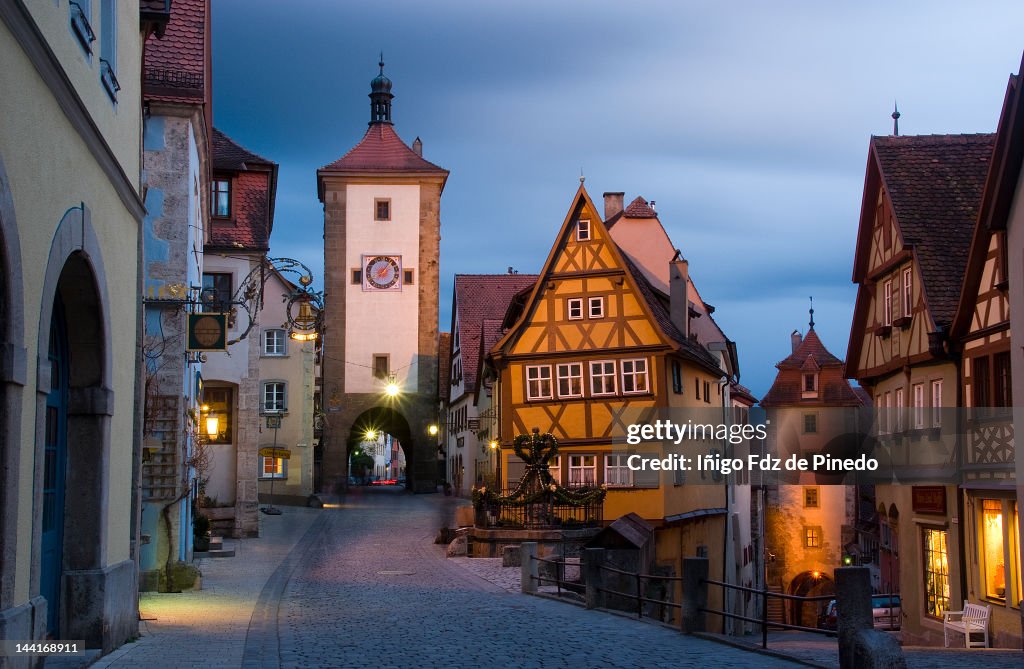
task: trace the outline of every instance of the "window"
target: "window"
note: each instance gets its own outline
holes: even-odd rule
[[[1012,407],[1011,373],[1011,365],[1009,352],[996,353],[993,357],[993,407]]]
[[[595,396],[604,395],[612,395],[616,393],[616,370],[614,361],[592,361],[590,365],[591,389],[591,394]]]
[[[203,289],[202,300],[204,304],[204,311],[217,312],[223,312],[229,310],[232,299],[232,275],[228,273],[203,273]]]
[[[635,359],[633,360],[623,360],[621,364],[622,368],[622,393],[643,393],[648,392],[647,359]]]
[[[92,42],[96,39],[95,34],[91,25],[92,14],[91,5],[93,0],[73,0],[69,2],[70,16],[70,21],[73,34],[77,37],[80,44],[87,55],[92,53]]]
[[[1005,601],[1007,592],[1007,565],[1014,571],[1015,561],[1008,556],[1006,550],[1009,545],[1007,515],[1003,499],[981,499],[978,546],[984,597]]]
[[[633,485],[633,473],[627,464],[628,455],[605,455],[605,472],[604,481],[607,486],[612,487],[628,487]]]
[[[375,221],[391,221],[391,215],[390,208],[391,200],[386,198],[377,198],[375,201]]]
[[[287,477],[287,460],[284,458],[277,458],[261,456],[261,465],[260,478],[268,479],[272,478],[277,479],[282,479]]]
[[[948,532],[944,530],[931,528],[923,528],[923,570],[925,601],[925,612],[928,617],[941,618],[949,608],[950,594],[947,542]]]
[[[526,366],[527,384],[527,400],[552,399],[552,390],[551,365]]]
[[[695,378],[695,397],[697,400],[701,400],[701,382],[699,378]]]
[[[225,218],[229,217],[231,212],[230,206],[231,202],[230,193],[230,180],[226,178],[214,178],[212,185],[212,214],[214,217]]]
[[[263,355],[268,356],[282,356],[286,354],[286,334],[284,329],[268,329],[263,332]]]
[[[920,383],[912,385],[912,400],[913,404],[912,421],[912,425],[914,429],[922,429],[925,427],[924,406],[924,384]]]
[[[710,403],[711,400],[710,395],[710,382],[704,380],[703,387],[704,399],[705,403]]]
[[[577,222],[577,241],[586,241],[591,239],[591,231],[590,220],[582,219]]]
[[[569,486],[592,485],[596,483],[596,455],[583,455],[569,454]]]
[[[942,422],[941,408],[943,404],[942,399],[942,379],[931,381],[932,411],[932,427],[940,427]]]
[[[569,298],[566,300],[567,314],[568,320],[578,320],[583,318],[582,303],[583,302],[582,298]]]
[[[373,376],[378,379],[386,379],[389,374],[389,355],[385,354],[374,354],[372,360]]]
[[[286,411],[286,384],[283,382],[267,382],[263,384],[263,411],[266,413],[278,413]]]
[[[582,380],[582,363],[561,363],[556,366],[557,376],[558,392],[559,398],[579,397],[583,397]]]
[[[904,317],[911,317],[912,305],[912,268],[906,268],[903,272],[902,294],[903,310]]]
[[[101,26],[100,69],[101,82],[111,100],[116,101],[116,94],[121,89],[115,73],[116,69],[116,57],[117,29],[115,0],[101,0]]]
[[[803,487],[804,499],[804,508],[819,508],[819,488],[813,486]]]
[[[817,432],[817,414],[813,413],[804,414],[804,434],[813,434]]]
[[[892,325],[892,279],[890,279],[882,284],[882,299],[884,303],[884,309],[882,325]]]
[[[554,482],[560,485],[562,484],[561,463],[561,455],[555,455],[554,458],[548,461],[548,471]]]
[[[890,434],[893,430],[892,409],[892,393],[887,391],[884,395],[884,416],[885,432]]]
[[[603,318],[604,316],[604,297],[590,297],[588,300],[588,317],[592,319]]]
[[[403,269],[403,283],[406,285],[414,285],[414,270],[410,269]]]
[[[806,548],[821,548],[821,527],[804,527],[804,544]]]
[[[352,269],[352,277],[351,281],[352,285],[362,285],[362,273],[361,269]]]
[[[972,358],[972,385],[973,407],[988,407],[992,406],[991,402],[990,385],[991,380],[989,362],[989,358],[985,356]]]
[[[206,434],[210,443],[217,444],[231,443],[233,436],[233,388],[213,388],[206,386],[203,390],[203,402],[209,407],[209,411],[199,425],[201,433]],[[217,430],[216,435],[211,435],[206,431],[212,422],[216,422]]]
[[[817,390],[817,374],[804,374],[804,392],[808,392],[812,393]]]
[[[673,392],[676,394],[682,394],[683,390],[682,367],[680,361],[672,361],[671,368]]]
[[[904,426],[904,409],[905,405],[904,398],[904,389],[901,387],[896,389],[895,394],[895,423],[896,431],[899,432],[903,430]]]

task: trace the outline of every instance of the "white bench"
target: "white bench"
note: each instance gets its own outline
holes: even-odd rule
[[[988,647],[989,643],[988,632],[988,625],[991,607],[968,603],[965,603],[963,611],[948,611],[944,613],[943,625],[945,648],[950,646],[950,632],[964,634],[966,648],[979,647]],[[983,641],[971,641],[971,633],[983,635]]]

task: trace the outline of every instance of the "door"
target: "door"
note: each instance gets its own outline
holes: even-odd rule
[[[41,594],[47,599],[47,630],[51,637],[59,638],[61,579],[63,568],[63,540],[67,459],[67,434],[68,370],[67,338],[63,306],[58,296],[55,301],[51,322],[49,345],[49,358],[51,365],[51,387],[46,399],[44,445],[45,453],[43,478],[42,551],[40,582]]]

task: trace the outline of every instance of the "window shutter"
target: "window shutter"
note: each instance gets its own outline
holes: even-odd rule
[[[634,486],[640,488],[657,488],[660,484],[660,471],[653,471],[649,469],[637,471],[632,472],[634,479]]]

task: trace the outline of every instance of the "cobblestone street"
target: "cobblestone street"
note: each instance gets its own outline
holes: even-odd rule
[[[234,668],[380,667],[385,668],[511,667],[520,668],[567,667],[769,667],[798,666],[783,659],[704,639],[683,636],[671,629],[517,592],[518,569],[502,569],[498,560],[445,559],[443,547],[431,543],[439,526],[450,525],[459,500],[434,495],[416,496],[395,490],[377,489],[351,493],[339,507],[320,510],[286,507],[284,516],[262,518],[263,537],[235,542],[236,557],[202,561],[204,589],[193,593],[143,595],[141,637],[98,662],[94,667],[195,667]],[[958,652],[916,648],[907,654],[910,668],[973,666],[980,660],[986,668],[1021,667],[1024,654],[1007,651]],[[770,645],[813,666],[837,667],[834,640],[777,637]]]

